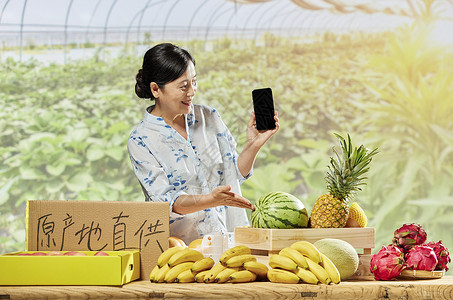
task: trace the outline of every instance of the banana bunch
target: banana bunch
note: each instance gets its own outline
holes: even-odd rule
[[[170,248],[164,251],[159,257],[156,265],[151,272],[150,277],[150,281],[160,283],[169,283],[174,282],[185,283],[190,282],[219,283],[230,282],[234,283],[255,281],[257,279],[265,279],[267,276],[268,267],[265,265],[256,261],[256,257],[252,255],[250,248],[243,246],[234,247],[224,252],[217,264],[212,258],[203,256],[199,251],[186,247],[181,246]]]
[[[338,270],[329,258],[323,254],[311,243],[307,241],[299,241],[294,243],[289,247],[284,248],[277,254],[272,255],[269,260],[269,265],[271,268],[267,273],[267,277],[271,282],[286,283],[299,283],[318,284],[318,282],[325,284],[333,283],[338,284],[340,281],[340,275]]]
[[[165,283],[180,282],[194,282],[197,274],[203,270],[210,269],[214,264],[213,258],[205,258],[202,253],[194,249],[182,246],[169,248],[158,257],[157,263],[150,274],[150,281],[160,283],[167,282]]]
[[[219,262],[214,265],[208,270],[204,270],[195,275],[195,282],[214,283],[223,283],[228,282],[235,283],[255,281],[257,279],[264,279],[267,275],[268,267],[265,265],[256,261],[256,257],[251,254],[250,248],[240,245],[227,250],[220,257]]]

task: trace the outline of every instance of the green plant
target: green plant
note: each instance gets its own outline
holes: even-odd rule
[[[362,116],[355,121],[367,129],[366,137],[380,147],[382,156],[376,159],[376,167],[372,169],[366,202],[367,210],[372,211],[371,226],[376,227],[378,245],[385,244],[395,227],[395,223],[401,224],[407,221],[415,221],[429,228],[437,235],[432,239],[442,239],[451,249],[453,241],[447,229],[453,216],[453,208],[447,203],[453,193],[449,178],[452,176],[453,150],[451,140],[451,134],[453,127],[450,116],[453,111],[453,76],[451,72],[453,55],[445,48],[431,43],[429,37],[432,27],[433,14],[431,12],[433,1],[425,1],[426,9],[420,21],[400,29],[391,35],[385,51],[382,55],[372,55],[368,69],[361,79],[376,97],[375,101],[362,102],[354,101]]]
[[[177,43],[188,48],[195,57],[200,90],[193,101],[216,107],[237,141],[239,153],[245,142],[245,129],[252,110],[251,90],[258,87],[272,87],[281,125],[279,132],[262,148],[255,163],[253,176],[242,184],[243,195],[253,201],[263,194],[277,189],[293,194],[302,200],[309,212],[317,197],[325,192],[325,173],[331,148],[335,143],[332,132],[348,132],[363,143],[380,149],[370,168],[370,180],[356,200],[365,211],[370,221],[369,226],[376,227],[376,245],[387,244],[392,233],[404,221],[415,221],[424,225],[432,235],[429,239],[442,240],[452,250],[453,242],[444,229],[452,226],[451,190],[453,131],[447,116],[452,113],[452,55],[441,49],[433,50],[422,41],[424,29],[413,26],[397,31],[394,37],[389,33],[370,34],[352,33],[345,36],[331,34],[310,37],[310,42],[268,35],[266,48],[254,40],[218,40],[214,51],[205,50],[205,42],[200,39]],[[7,58],[0,66],[0,241],[0,252],[23,250],[25,237],[25,201],[32,199],[58,199],[143,201],[143,195],[131,169],[125,142],[131,130],[143,118],[143,109],[150,104],[134,97],[135,76],[140,64],[140,57],[128,46],[115,58],[99,48],[93,57],[76,61],[69,60],[66,65],[41,63],[34,58],[21,63]],[[223,42],[229,48],[221,48]]]

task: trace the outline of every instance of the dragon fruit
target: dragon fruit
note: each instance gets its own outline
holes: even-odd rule
[[[425,231],[419,224],[412,223],[410,224],[405,224],[394,232],[393,244],[401,248],[405,254],[409,250],[416,245],[421,245],[426,241],[427,235]]]
[[[443,245],[441,241],[440,241],[436,243],[435,242],[431,242],[427,243],[427,246],[431,247],[436,255],[438,262],[435,268],[435,270],[443,270],[447,271],[449,270],[447,266],[447,264],[451,262],[451,258],[450,258],[448,249]]]
[[[390,280],[396,278],[405,269],[404,255],[398,247],[394,245],[388,245],[381,248],[378,253],[374,254],[371,259],[370,270],[373,274],[376,280]]]
[[[436,255],[433,249],[426,245],[417,245],[410,249],[405,256],[407,267],[408,269],[419,270],[433,271],[438,263]]]

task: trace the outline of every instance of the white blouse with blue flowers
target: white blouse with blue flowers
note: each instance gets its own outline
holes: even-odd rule
[[[168,202],[170,206],[170,235],[181,238],[187,243],[206,234],[220,232],[224,233],[233,231],[234,227],[249,225],[245,209],[225,206],[221,206],[185,215],[176,214],[172,210],[173,203],[182,194],[207,194],[220,185],[230,185],[234,193],[241,194],[240,185],[245,179],[241,174],[238,168],[237,161],[236,142],[216,110],[208,106],[192,104],[192,111],[185,116],[187,140],[162,119],[149,113],[154,107],[148,107],[144,118],[132,132],[128,141],[128,150],[135,174],[148,195],[147,200]]]

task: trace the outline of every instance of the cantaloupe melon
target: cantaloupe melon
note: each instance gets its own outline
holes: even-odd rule
[[[314,244],[320,252],[327,256],[336,266],[340,274],[341,281],[345,280],[349,278],[357,271],[359,263],[359,258],[357,252],[353,246],[347,242],[339,239],[329,238],[325,238],[315,242]]]

